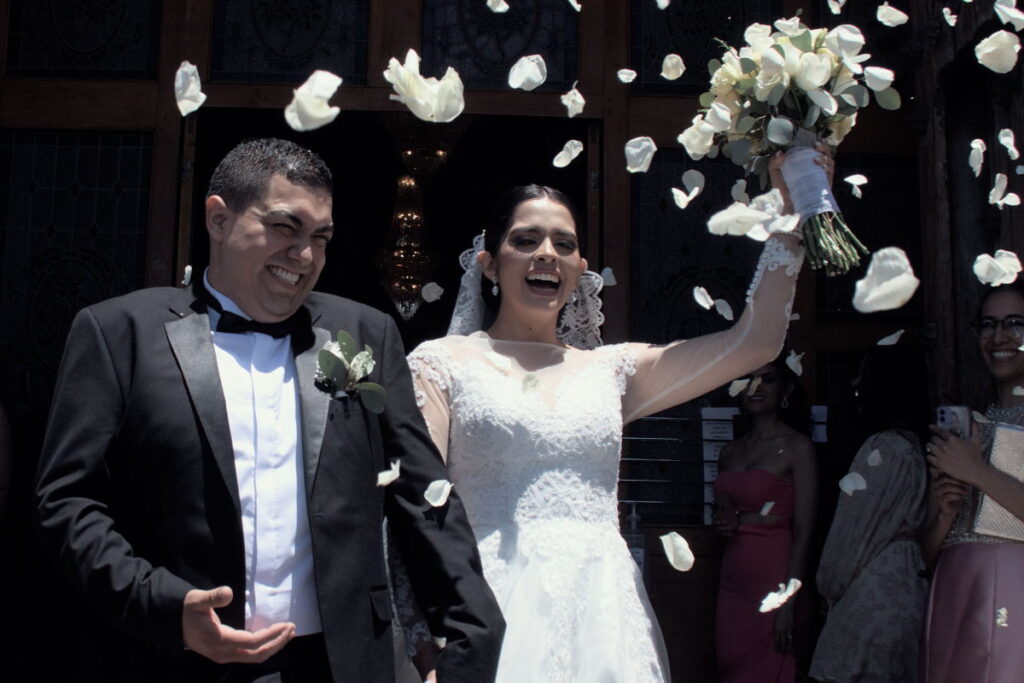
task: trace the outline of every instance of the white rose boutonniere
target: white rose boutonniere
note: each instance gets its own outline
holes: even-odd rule
[[[350,334],[342,330],[337,333],[336,341],[328,341],[318,353],[318,367],[316,375],[316,386],[336,398],[351,397],[360,399],[367,410],[377,414],[383,412],[387,395],[386,390],[379,384],[365,380],[372,372],[375,366],[371,349],[367,344],[363,350],[357,352],[355,342]]]

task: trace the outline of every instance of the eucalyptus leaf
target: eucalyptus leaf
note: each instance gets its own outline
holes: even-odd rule
[[[757,64],[754,60],[745,57],[740,59],[740,63],[743,73],[747,74],[755,72],[758,68]]]
[[[799,49],[804,52],[811,52],[813,48],[813,39],[809,30],[805,30],[800,33],[790,37],[790,43]]]
[[[362,382],[355,385],[355,389],[359,392],[359,397],[366,409],[376,414],[380,414],[384,411],[387,395],[386,390],[379,384],[372,382]]]
[[[795,130],[793,122],[788,119],[780,117],[772,117],[767,127],[767,138],[772,142],[778,145],[783,146],[787,145],[792,141]]]
[[[843,91],[843,98],[851,97],[853,100],[846,100],[859,107],[864,107],[868,105],[870,100],[868,89],[862,85],[853,85]]]
[[[888,110],[898,110],[901,106],[901,98],[899,94],[894,88],[890,87],[885,90],[875,92],[875,97],[876,101],[881,108]]]
[[[766,101],[768,105],[773,107],[779,104],[786,93],[787,89],[785,85],[781,83],[776,84],[770,92]]]
[[[347,371],[340,359],[329,351],[322,349],[318,352],[318,362],[320,370],[327,379],[337,384],[340,378],[347,376]]]
[[[705,108],[709,108],[715,99],[715,95],[710,92],[705,92],[700,95],[699,100],[700,105]]]
[[[811,104],[804,117],[802,125],[803,128],[811,129],[817,121],[821,112],[821,108],[815,104]]]
[[[348,360],[352,359],[356,353],[356,345],[354,340],[348,332],[340,329],[337,334],[337,342],[344,358]]]
[[[736,127],[736,132],[739,134],[744,135],[750,132],[756,122],[756,118],[749,116],[744,116],[739,121]]]
[[[752,145],[752,141],[747,138],[739,138],[729,143],[723,147],[723,153],[727,153],[727,155],[736,165],[744,166],[750,161],[750,152]]]
[[[836,116],[841,117],[847,117],[852,115],[858,111],[858,107],[843,100],[841,95],[837,101],[839,106],[836,113]]]
[[[748,91],[755,86],[756,82],[755,78],[750,77],[739,78],[736,84],[736,89],[742,92]]]
[[[708,69],[709,75],[714,75],[722,65],[721,61],[717,59],[711,59],[708,63]]]

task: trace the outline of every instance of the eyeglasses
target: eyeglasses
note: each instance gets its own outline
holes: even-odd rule
[[[997,328],[1001,326],[1004,331],[1020,340],[1024,338],[1024,317],[1016,315],[1012,315],[1002,319],[997,319],[990,317],[984,317],[972,323],[972,328],[978,337],[984,339],[990,338],[994,335]]]

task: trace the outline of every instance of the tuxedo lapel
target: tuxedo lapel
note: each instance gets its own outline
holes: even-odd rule
[[[302,446],[304,464],[305,486],[308,499],[311,495],[320,457],[331,401],[330,395],[315,386],[315,380],[319,351],[332,337],[326,329],[314,327],[315,340],[312,346],[299,353],[295,358],[296,371],[299,388],[301,411]]]
[[[176,359],[192,402],[198,415],[215,460],[231,496],[236,513],[240,511],[239,496],[234,461],[234,454],[224,397],[207,315],[203,313],[197,313],[165,324],[166,335]]]

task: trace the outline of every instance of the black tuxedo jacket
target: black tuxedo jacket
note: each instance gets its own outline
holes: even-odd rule
[[[189,589],[230,585],[236,599],[219,613],[224,624],[244,629],[244,549],[232,443],[205,303],[187,289],[159,288],[143,290],[86,308],[75,317],[65,349],[38,474],[37,505],[42,539],[89,602],[126,634],[123,662],[147,669],[144,679],[218,679],[223,669],[184,649],[181,622],[183,599]],[[314,293],[306,301],[313,332],[293,334],[306,491],[320,616],[335,681],[393,681],[391,611],[382,538],[384,516],[406,562],[414,589],[435,631],[448,639],[438,668],[441,681],[492,681],[505,625],[483,576],[475,542],[456,491],[443,509],[431,509],[422,496],[430,481],[448,477],[418,409],[400,338],[390,316],[340,297]],[[314,384],[318,350],[341,329],[372,349],[376,365],[370,378],[388,391],[385,412],[375,416],[356,399],[332,399]],[[394,458],[401,460],[401,476],[388,487],[377,487],[377,476]]]

